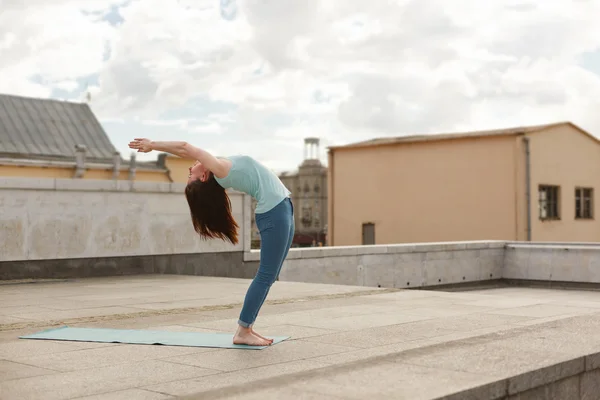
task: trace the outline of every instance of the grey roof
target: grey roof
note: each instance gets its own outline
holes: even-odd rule
[[[117,151],[109,139],[106,133],[87,104],[45,99],[32,98],[10,95],[0,94],[0,157],[39,159],[75,159],[75,145],[84,145],[88,148],[86,159],[97,162],[110,162]]]
[[[465,132],[437,134],[430,134],[412,135],[392,137],[377,138],[345,145],[335,146],[328,147],[330,149],[355,148],[404,143],[425,142],[429,141],[470,138],[477,138],[493,136],[516,135],[544,131],[554,127],[563,126],[569,126],[584,134],[599,143],[599,139],[571,122],[567,121],[540,125],[516,127],[492,130]]]

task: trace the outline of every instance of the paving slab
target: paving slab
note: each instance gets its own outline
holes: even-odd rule
[[[597,313],[598,309],[584,307],[570,306],[563,306],[555,304],[535,304],[537,305],[532,305],[517,307],[513,307],[490,311],[490,313],[495,314],[522,316],[528,316],[538,318],[548,317],[562,315],[584,314],[591,313]]]
[[[36,377],[0,381],[0,399],[41,399],[54,400],[74,398],[111,391],[115,391],[180,379],[203,376],[216,373],[216,371],[156,360],[131,363],[123,363],[106,367],[92,368],[58,374],[44,375]]]
[[[28,320],[26,320],[26,319],[13,316],[5,315],[0,315],[0,324],[13,324],[22,323]]]
[[[5,381],[18,379],[49,374],[56,373],[56,371],[48,369],[35,367],[30,365],[10,361],[6,360],[0,360],[0,378]]]
[[[291,339],[264,350],[253,352],[225,349],[191,348],[100,343],[21,340],[17,337],[68,322],[70,326],[232,333],[249,280],[220,278],[151,275],[147,276],[104,278],[0,287],[0,400],[40,399],[81,399],[94,400],[196,398],[225,399],[233,398],[280,399],[294,398],[317,399],[436,399],[487,398],[515,396],[570,395],[576,386],[582,395],[596,393],[600,358],[600,292],[517,288],[505,288],[465,292],[383,289],[346,286],[276,282],[254,328],[264,335],[290,335]]]
[[[264,380],[306,371],[312,371],[327,367],[329,364],[317,361],[307,360],[289,361],[291,362],[278,363],[252,368],[248,368],[231,372],[224,372],[219,374],[190,379],[183,379],[145,387],[145,389],[161,393],[166,393],[178,397],[186,397],[184,396],[211,398],[212,392],[233,387],[241,388],[246,387],[246,393],[250,392],[250,388],[256,383]]]
[[[394,362],[404,365],[417,365],[445,370],[460,371],[500,378],[509,378],[522,373],[542,368],[551,367],[556,369],[555,374],[545,370],[542,377],[548,382],[531,383],[534,387],[544,383],[548,383],[562,379],[562,376],[553,376],[559,373],[563,373],[565,368],[570,368],[576,370],[583,367],[581,360],[574,360],[571,354],[564,353],[547,348],[543,351],[532,350],[526,345],[514,345],[512,350],[493,341],[482,343],[465,343],[462,341],[442,346],[433,346],[426,348],[417,349],[411,352],[406,352],[394,358]],[[523,387],[519,390],[513,389],[516,393],[530,389],[533,387]],[[574,374],[582,371],[573,371]]]
[[[494,377],[458,371],[448,370],[438,368],[404,364],[396,364],[383,361],[377,364],[362,368],[344,370],[339,373],[294,383],[287,386],[288,389],[311,390],[323,395],[334,393],[346,399],[395,399],[408,399],[421,400],[432,399],[470,388],[475,385],[495,385],[492,391],[502,395],[504,386],[494,383]]]
[[[221,371],[234,371],[274,364],[278,364],[292,361],[296,361],[331,354],[344,353],[357,349],[354,347],[317,343],[311,343],[301,340],[292,340],[284,346],[276,345],[269,349],[269,351],[252,352],[248,351],[230,351],[227,349],[220,349],[202,354],[193,354],[166,358],[165,361],[211,369],[215,369]]]
[[[175,397],[173,396],[163,394],[146,390],[136,389],[129,389],[125,390],[94,395],[82,397],[79,397],[79,400],[164,400],[175,399]]]
[[[117,344],[103,343],[81,342],[51,341],[29,340],[19,340],[16,338],[20,335],[13,331],[5,332],[0,340],[0,359],[9,360],[14,360],[20,357],[28,356],[32,355],[41,356],[48,354],[58,353],[65,354],[69,352],[84,349],[97,348],[114,346]]]
[[[15,357],[11,357],[11,360],[17,363],[64,372],[83,370],[87,369],[122,364],[127,364],[152,360],[203,353],[216,350],[211,348],[168,346],[160,346],[128,345],[124,346],[114,345],[96,348],[47,354],[43,355],[20,355]]]

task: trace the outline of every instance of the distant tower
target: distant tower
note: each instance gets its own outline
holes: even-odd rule
[[[306,137],[304,141],[304,159],[295,172],[283,172],[279,177],[285,186],[292,192],[291,196],[295,206],[294,218],[295,222],[295,231],[292,246],[297,247],[319,246],[327,244],[328,198],[327,168],[322,165],[320,151],[320,139],[316,137]],[[260,247],[260,235],[252,212],[251,222],[252,226],[251,241],[251,248],[256,249]],[[253,208],[257,200],[253,200]]]
[[[320,156],[320,151],[319,147],[320,143],[320,139],[315,137],[309,137],[304,139],[304,160],[319,160]]]

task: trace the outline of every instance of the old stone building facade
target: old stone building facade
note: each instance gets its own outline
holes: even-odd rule
[[[304,138],[304,159],[296,171],[283,173],[279,175],[282,182],[292,193],[292,201],[294,205],[296,230],[292,247],[326,246],[327,240],[328,203],[327,168],[320,162],[320,142],[319,138]],[[252,222],[252,247],[257,249],[260,245],[260,235],[255,223],[253,213]],[[256,204],[253,200],[253,210]]]

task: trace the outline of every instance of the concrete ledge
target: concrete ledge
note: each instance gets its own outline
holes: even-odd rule
[[[489,337],[499,341],[484,340],[484,342],[502,349],[523,349],[526,353],[534,352],[538,354],[530,363],[530,370],[516,374],[504,379],[443,397],[444,400],[455,400],[469,398],[476,398],[497,400],[554,399],[597,399],[600,393],[600,352],[593,351],[589,353],[582,347],[591,348],[596,346],[584,345],[578,349],[574,342],[583,344],[586,340],[585,336],[580,338],[577,331],[572,324],[588,331],[597,325],[597,321],[588,322],[582,321],[587,317],[575,317],[552,323],[541,325],[539,330],[533,327],[512,337],[502,338],[496,333]],[[477,364],[476,358],[481,356],[469,352],[468,356],[455,362],[465,366],[471,363],[470,356],[473,366]],[[515,361],[503,361],[504,366],[498,364],[494,370],[499,374]],[[544,333],[552,337],[546,342],[538,342],[532,345],[536,337]],[[567,356],[569,352],[583,354],[572,357]],[[524,365],[517,368],[517,372],[528,367]],[[557,330],[563,334],[551,334],[552,330]],[[506,373],[510,374],[511,369],[506,369]],[[465,370],[471,370],[467,366]]]
[[[159,193],[180,192],[183,190],[179,184],[155,182],[116,180],[68,179],[59,179],[49,178],[45,179],[35,178],[9,177],[2,177],[0,180],[0,190],[22,189],[29,190],[46,190],[69,191],[88,191],[101,192],[105,191],[116,192],[125,192],[132,191],[154,193]]]
[[[468,242],[420,243],[365,246],[347,246],[291,249],[280,276],[281,280],[312,283],[323,283],[396,288],[415,288],[446,287],[499,280],[537,282],[548,284],[552,283],[562,286],[566,284],[585,284],[596,286],[600,283],[600,243],[537,243],[490,241]],[[260,250],[252,250],[244,253],[244,262],[260,262]]]
[[[555,246],[562,247],[600,247],[600,244],[597,242],[527,242],[509,241],[504,242],[505,247],[543,247],[543,248]]]
[[[51,167],[69,169],[75,170],[78,164],[74,161],[42,160],[27,160],[4,158],[0,158],[0,165],[4,165],[24,167],[32,166],[35,167]],[[86,162],[85,167],[86,170],[101,170],[112,171],[114,168],[114,164],[110,163]],[[149,167],[144,164],[137,164],[135,167],[136,171],[153,172],[167,172],[166,168]],[[118,167],[119,171],[128,171],[131,167],[126,163]]]
[[[418,288],[453,287],[499,281],[535,282],[551,285],[585,284],[596,288],[600,283],[600,243],[532,243],[493,241],[472,241],[467,242],[418,243],[364,246],[353,246],[298,248],[291,249],[278,279],[286,281],[394,288]],[[156,193],[170,193],[175,190],[182,190],[185,185],[145,182],[37,179],[4,179],[0,180],[0,190],[13,187],[68,191],[144,191]],[[0,279],[21,279],[54,276],[35,266],[45,262],[52,266],[57,260],[35,261],[9,255],[2,265],[13,264],[22,266],[22,271],[3,268]],[[260,260],[260,250],[241,251],[235,268],[255,272]],[[171,200],[165,199],[148,204],[150,212],[160,212]],[[230,266],[215,265],[214,268],[198,270],[198,274],[210,276],[225,276],[211,271]],[[77,264],[81,259],[92,260],[86,253],[75,259],[66,259],[59,262],[65,265]],[[13,238],[13,251],[16,245],[25,246],[28,236]],[[247,195],[242,201],[243,211],[241,218],[248,219]],[[146,256],[112,257],[119,254],[106,254],[113,259],[141,258]],[[129,267],[112,268],[114,275],[119,275]],[[247,234],[244,229],[242,249],[248,249]],[[252,278],[254,274],[243,272],[231,276]],[[95,276],[92,271],[81,270],[82,276]],[[181,221],[182,226],[189,227],[187,214]],[[10,219],[5,218],[6,229],[12,227]],[[238,192],[230,191],[231,195],[245,196]],[[157,255],[149,257],[170,257],[167,255]],[[101,267],[106,269],[105,276],[112,267]],[[208,251],[212,252],[217,249],[209,246]],[[97,265],[90,261],[84,265]],[[60,270],[60,266],[49,269]],[[106,256],[97,260],[107,260]]]
[[[0,190],[5,189],[19,189],[46,190],[56,190],[56,179],[32,178],[8,177],[0,177]]]
[[[579,357],[523,373],[509,378],[472,388],[439,398],[445,400],[479,399],[500,400],[569,399],[596,399],[600,391],[600,368],[590,368],[589,363],[590,358],[596,359],[600,353],[591,355]]]
[[[550,322],[437,344],[432,346],[404,351],[390,358],[394,363],[423,366],[443,370],[460,371],[490,377],[489,381],[439,398],[446,400],[479,399],[502,400],[565,399],[597,399],[600,393],[600,354],[596,334],[600,315],[594,313],[586,315],[565,318]],[[390,361],[389,357],[382,357],[380,361]]]
[[[108,276],[155,274],[165,274],[209,276],[250,279],[254,277],[258,268],[258,263],[242,263],[242,251],[235,252],[215,252],[183,254],[111,257],[15,261],[0,262],[0,280],[45,279],[67,279]]]
[[[183,193],[187,184],[181,183],[170,183],[143,181],[115,180],[77,179],[32,178],[12,177],[0,177],[0,190],[50,190],[63,191],[124,192],[159,193]],[[245,195],[237,191],[229,190],[229,195]]]
[[[113,180],[102,180],[58,179],[54,179],[55,183],[54,190],[67,191],[119,191],[118,184],[119,181]]]
[[[463,250],[496,249],[504,249],[506,243],[502,241],[473,241],[471,242],[443,242],[400,244],[376,245],[352,246],[316,247],[306,248],[291,248],[288,254],[288,259],[306,259],[351,256],[378,254],[421,253],[434,252],[441,252]],[[244,261],[260,261],[260,250],[252,250],[244,254]]]
[[[512,243],[506,245],[503,278],[519,280],[535,280],[549,282],[600,283],[600,244],[574,244],[568,243],[530,244]]]
[[[337,284],[361,286],[395,288],[418,288],[501,279],[504,260],[504,242],[450,242],[448,243],[434,243],[310,248],[291,249],[279,277],[283,281]],[[260,251],[255,250],[244,254],[244,261],[260,262]]]

